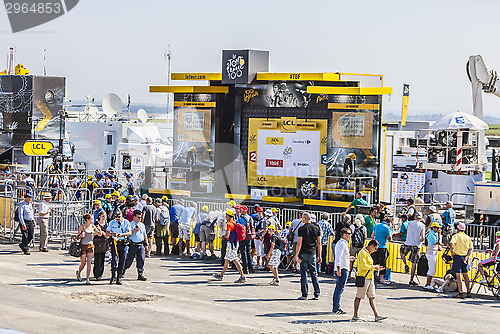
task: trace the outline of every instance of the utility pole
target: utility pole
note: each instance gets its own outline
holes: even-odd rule
[[[170,86],[171,70],[171,55],[170,44],[168,44],[168,51],[164,53],[164,56],[167,61],[167,85]],[[168,117],[170,109],[170,93],[167,93],[167,123],[169,118],[170,117]]]
[[[43,75],[46,76],[47,76],[46,65],[46,49],[43,49]]]

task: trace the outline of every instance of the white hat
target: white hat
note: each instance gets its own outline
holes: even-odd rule
[[[416,212],[415,217],[418,219],[422,219],[423,217],[421,212]]]
[[[436,206],[430,206],[429,209],[429,211],[437,212],[437,210]]]
[[[309,215],[311,216],[311,222],[316,222],[316,215],[314,214]]]
[[[273,214],[271,210],[269,209],[267,209],[264,214],[267,216],[273,216]]]

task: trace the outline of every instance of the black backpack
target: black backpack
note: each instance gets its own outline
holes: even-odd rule
[[[19,206],[18,206],[15,211],[14,214],[14,221],[19,222],[20,222],[19,213]]]
[[[420,276],[427,276],[428,268],[429,270],[428,262],[427,258],[425,254],[424,254],[420,256],[417,266],[417,275]]]
[[[352,236],[352,246],[357,248],[361,248],[364,247],[365,239],[364,231],[363,230],[363,226],[356,226],[354,232]]]
[[[278,237],[277,236],[275,243],[275,247],[278,249],[282,252],[284,252],[286,249],[286,245],[285,241]]]

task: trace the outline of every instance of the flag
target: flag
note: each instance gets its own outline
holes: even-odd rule
[[[409,86],[408,84],[404,84],[403,87],[403,92],[402,109],[402,113],[401,126],[405,126],[406,124],[406,120],[408,112],[408,106],[409,90]]]

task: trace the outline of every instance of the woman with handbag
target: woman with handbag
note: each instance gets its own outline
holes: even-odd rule
[[[80,275],[86,265],[87,268],[86,284],[90,284],[90,274],[94,248],[93,241],[93,237],[95,234],[102,233],[93,223],[93,218],[88,214],[84,214],[83,217],[84,223],[80,226],[78,230],[77,239],[80,239],[81,245],[81,249],[80,264],[79,268],[76,272],[77,277],[78,281],[82,281],[82,277]]]
[[[375,302],[375,294],[374,271],[384,269],[378,265],[373,265],[373,261],[371,254],[377,251],[379,244],[377,240],[373,239],[358,253],[358,276],[356,276],[355,286],[358,288],[354,302],[354,314],[351,321],[363,321],[359,316],[359,308],[361,300],[366,296],[368,297],[370,305],[374,314],[376,323],[387,318],[379,315],[377,309]]]
[[[93,241],[94,247],[94,264],[93,271],[95,279],[98,281],[102,278],[104,271],[105,259],[106,253],[108,250],[108,241],[103,231],[106,231],[107,227],[107,215],[105,211],[101,211],[98,215],[97,220],[94,224],[101,233],[94,235]]]

